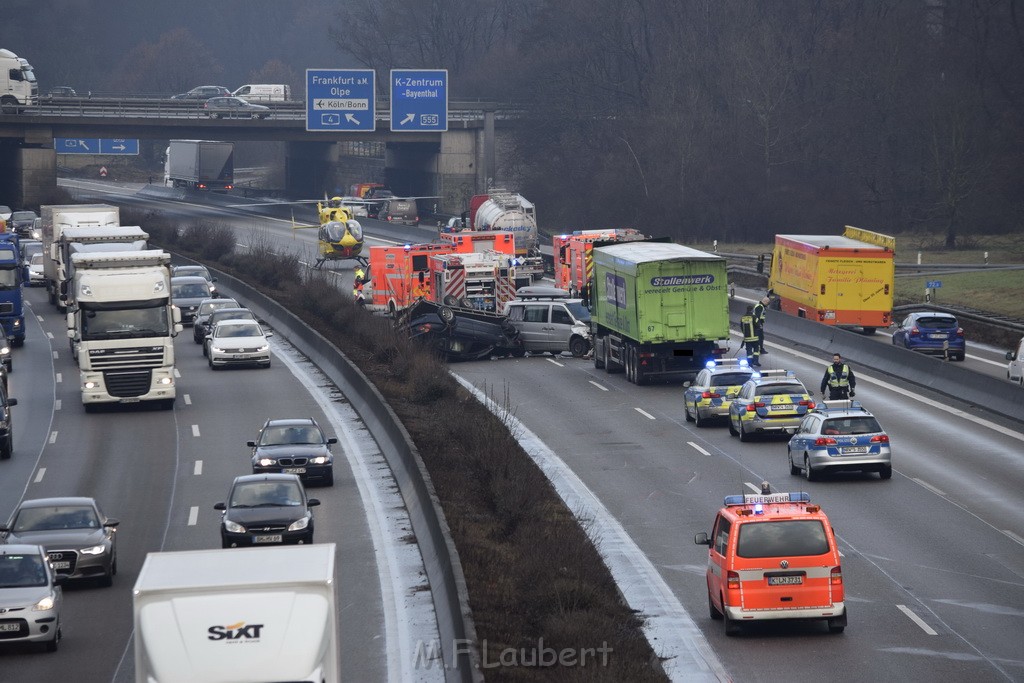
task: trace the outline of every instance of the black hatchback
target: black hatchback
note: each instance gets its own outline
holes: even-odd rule
[[[220,530],[223,548],[268,545],[293,544],[309,544],[313,542],[314,522],[311,508],[319,505],[320,501],[315,498],[307,498],[305,490],[298,476],[293,474],[260,474],[235,477],[227,501],[215,503],[214,509],[222,512]]]

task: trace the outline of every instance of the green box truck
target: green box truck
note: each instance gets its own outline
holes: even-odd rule
[[[655,376],[692,377],[710,360],[723,353],[729,336],[729,308],[726,263],[724,258],[664,240],[649,240],[596,246],[593,250],[594,275],[591,286],[592,328],[594,339],[594,365],[610,373],[624,371],[631,382],[642,385]]]

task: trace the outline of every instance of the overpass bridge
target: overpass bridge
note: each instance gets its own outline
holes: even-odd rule
[[[339,142],[370,141],[386,143],[385,166],[415,185],[407,191],[438,196],[440,211],[455,214],[467,207],[470,196],[484,191],[496,174],[495,128],[509,125],[518,112],[510,107],[480,102],[450,102],[447,132],[391,132],[389,109],[376,110],[376,131],[306,131],[304,102],[271,103],[268,119],[211,119],[206,115],[202,101],[157,99],[76,97],[43,99],[40,104],[0,113],[0,200],[16,207],[38,204],[48,188],[56,187],[56,155],[53,138],[208,139],[235,141],[272,141],[285,143],[285,188],[297,196],[319,195],[334,188],[334,169],[339,161]]]

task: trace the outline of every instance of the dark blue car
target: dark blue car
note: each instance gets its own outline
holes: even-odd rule
[[[964,361],[966,346],[964,333],[955,316],[950,314],[931,312],[916,312],[908,315],[898,326],[892,336],[892,344],[911,350],[930,354],[948,356],[951,360]]]

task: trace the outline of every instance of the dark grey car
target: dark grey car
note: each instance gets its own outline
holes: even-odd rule
[[[204,277],[198,276],[171,277],[171,302],[181,310],[181,322],[186,325],[193,325],[200,303],[206,299],[213,298],[209,282]]]
[[[20,237],[28,237],[31,233],[32,228],[35,221],[38,217],[34,211],[26,210],[13,212],[11,218],[8,222],[8,230],[15,233]]]
[[[45,550],[55,571],[72,579],[98,579],[103,586],[111,586],[117,570],[116,529],[120,520],[105,516],[92,497],[59,497],[23,501],[15,510],[6,526],[0,527],[6,543],[41,545]]]

